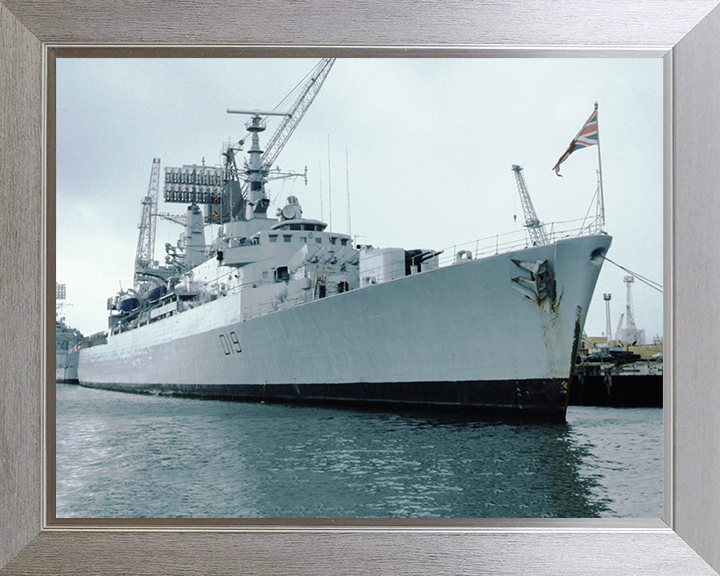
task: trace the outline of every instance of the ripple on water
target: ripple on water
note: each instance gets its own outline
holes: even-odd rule
[[[660,517],[662,513],[662,410],[570,407],[566,424],[490,419],[475,421],[467,418],[420,412],[395,413],[299,406],[225,402],[126,394],[58,384],[57,391],[57,517],[491,517]]]

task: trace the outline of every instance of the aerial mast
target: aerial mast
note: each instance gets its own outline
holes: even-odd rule
[[[529,194],[525,180],[522,172],[523,168],[516,164],[511,167],[515,174],[519,193],[525,218],[525,222],[524,226],[528,229],[533,245],[539,246],[548,244],[548,240],[544,229],[544,225],[540,222],[537,216]]]

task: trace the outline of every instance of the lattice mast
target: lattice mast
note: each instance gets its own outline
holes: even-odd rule
[[[533,245],[546,245],[548,242],[547,236],[544,229],[544,225],[540,222],[537,216],[522,172],[523,168],[518,165],[513,165],[512,169],[515,173],[518,190],[520,196],[525,219],[524,227],[528,229]]]
[[[626,326],[625,339],[629,341],[634,340],[639,341],[641,336],[640,331],[637,329],[634,318],[634,310],[632,294],[632,287],[634,283],[634,276],[625,276],[624,281],[627,285],[626,308]]]
[[[611,296],[610,292],[603,294],[603,298],[605,302],[606,312],[606,338],[608,345],[612,339],[611,326],[610,304]]]
[[[625,276],[624,281],[626,284],[627,289],[626,302],[626,325],[628,331],[632,330],[636,330],[634,318],[634,309],[632,297],[632,286],[634,283],[634,276]]]
[[[141,222],[139,226],[139,234],[135,264],[134,285],[138,287],[141,273],[153,264],[154,256],[154,249],[156,237],[156,219],[160,177],[160,158],[154,158],[152,166],[150,179],[147,194],[142,201],[143,210]]]

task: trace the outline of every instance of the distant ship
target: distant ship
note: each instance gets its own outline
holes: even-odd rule
[[[271,166],[319,89],[334,61],[328,58],[316,67],[264,151],[259,144],[266,118],[279,112],[231,111],[249,115],[247,160],[239,168],[235,159],[245,140],[225,146],[222,166],[189,165],[164,170],[164,199],[188,204],[184,232],[177,246],[166,245],[166,263],[153,262],[155,196],[159,183],[159,159],[154,160],[148,196],[144,203],[133,288],[108,299],[108,330],[82,340],[78,376],[82,385],[127,391],[252,400],[431,407],[476,413],[497,411],[565,418],[569,389],[586,315],[611,237],[597,229],[592,232],[544,235],[541,241],[526,240],[502,253],[493,240],[488,256],[473,242],[473,249],[443,252],[424,247],[409,249],[353,245],[351,236],[329,230],[325,222],[305,217],[298,199],[290,195],[274,219],[268,216],[267,180],[282,176]],[[205,227],[217,224],[219,235],[206,246]]]
[[[83,336],[79,330],[67,326],[64,316],[60,316],[60,312],[56,312],[56,382],[63,383],[78,383],[78,375],[79,345]],[[65,285],[56,283],[56,310],[61,311],[63,306],[62,302],[65,298]]]

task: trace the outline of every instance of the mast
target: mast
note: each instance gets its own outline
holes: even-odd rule
[[[352,238],[351,227],[351,221],[350,200],[349,177],[348,147],[346,145],[346,178],[347,200],[347,207],[348,229],[348,235]]]
[[[316,65],[307,81],[299,87],[299,94],[287,112],[274,110],[268,112],[227,109],[228,113],[251,115],[246,127],[251,136],[251,143],[245,168],[246,179],[248,187],[246,195],[247,206],[246,215],[248,220],[254,217],[265,218],[270,202],[265,191],[265,185],[273,164],[317,95],[336,59],[323,59]],[[269,140],[265,152],[260,147],[258,134],[266,129],[265,116],[276,116],[285,117],[280,126]],[[277,174],[273,173],[272,178],[298,177],[299,173]],[[290,93],[296,93],[297,88]]]
[[[626,331],[625,338],[628,340],[634,340],[639,342],[641,339],[641,333],[637,328],[635,323],[632,293],[632,287],[634,283],[634,276],[628,275],[623,279],[627,286],[626,303]]]
[[[601,214],[603,226],[605,226],[604,198],[603,189],[602,166],[601,159],[600,140],[599,133],[598,110],[598,104],[597,100],[594,104],[595,113],[596,117],[597,135],[598,157],[599,179],[600,198],[601,206]]]
[[[265,218],[270,202],[264,188],[267,172],[263,162],[263,151],[260,147],[258,135],[266,129],[266,123],[263,117],[268,116],[279,116],[290,117],[289,113],[272,111],[268,112],[236,110],[228,109],[226,113],[251,115],[251,119],[246,124],[246,128],[251,134],[251,145],[247,152],[248,158],[245,171],[248,186],[246,219],[251,219],[255,217]]]
[[[328,133],[328,187],[329,199],[328,203],[329,205],[329,229],[332,230],[332,205],[331,182],[331,175],[330,152],[330,136]]]

